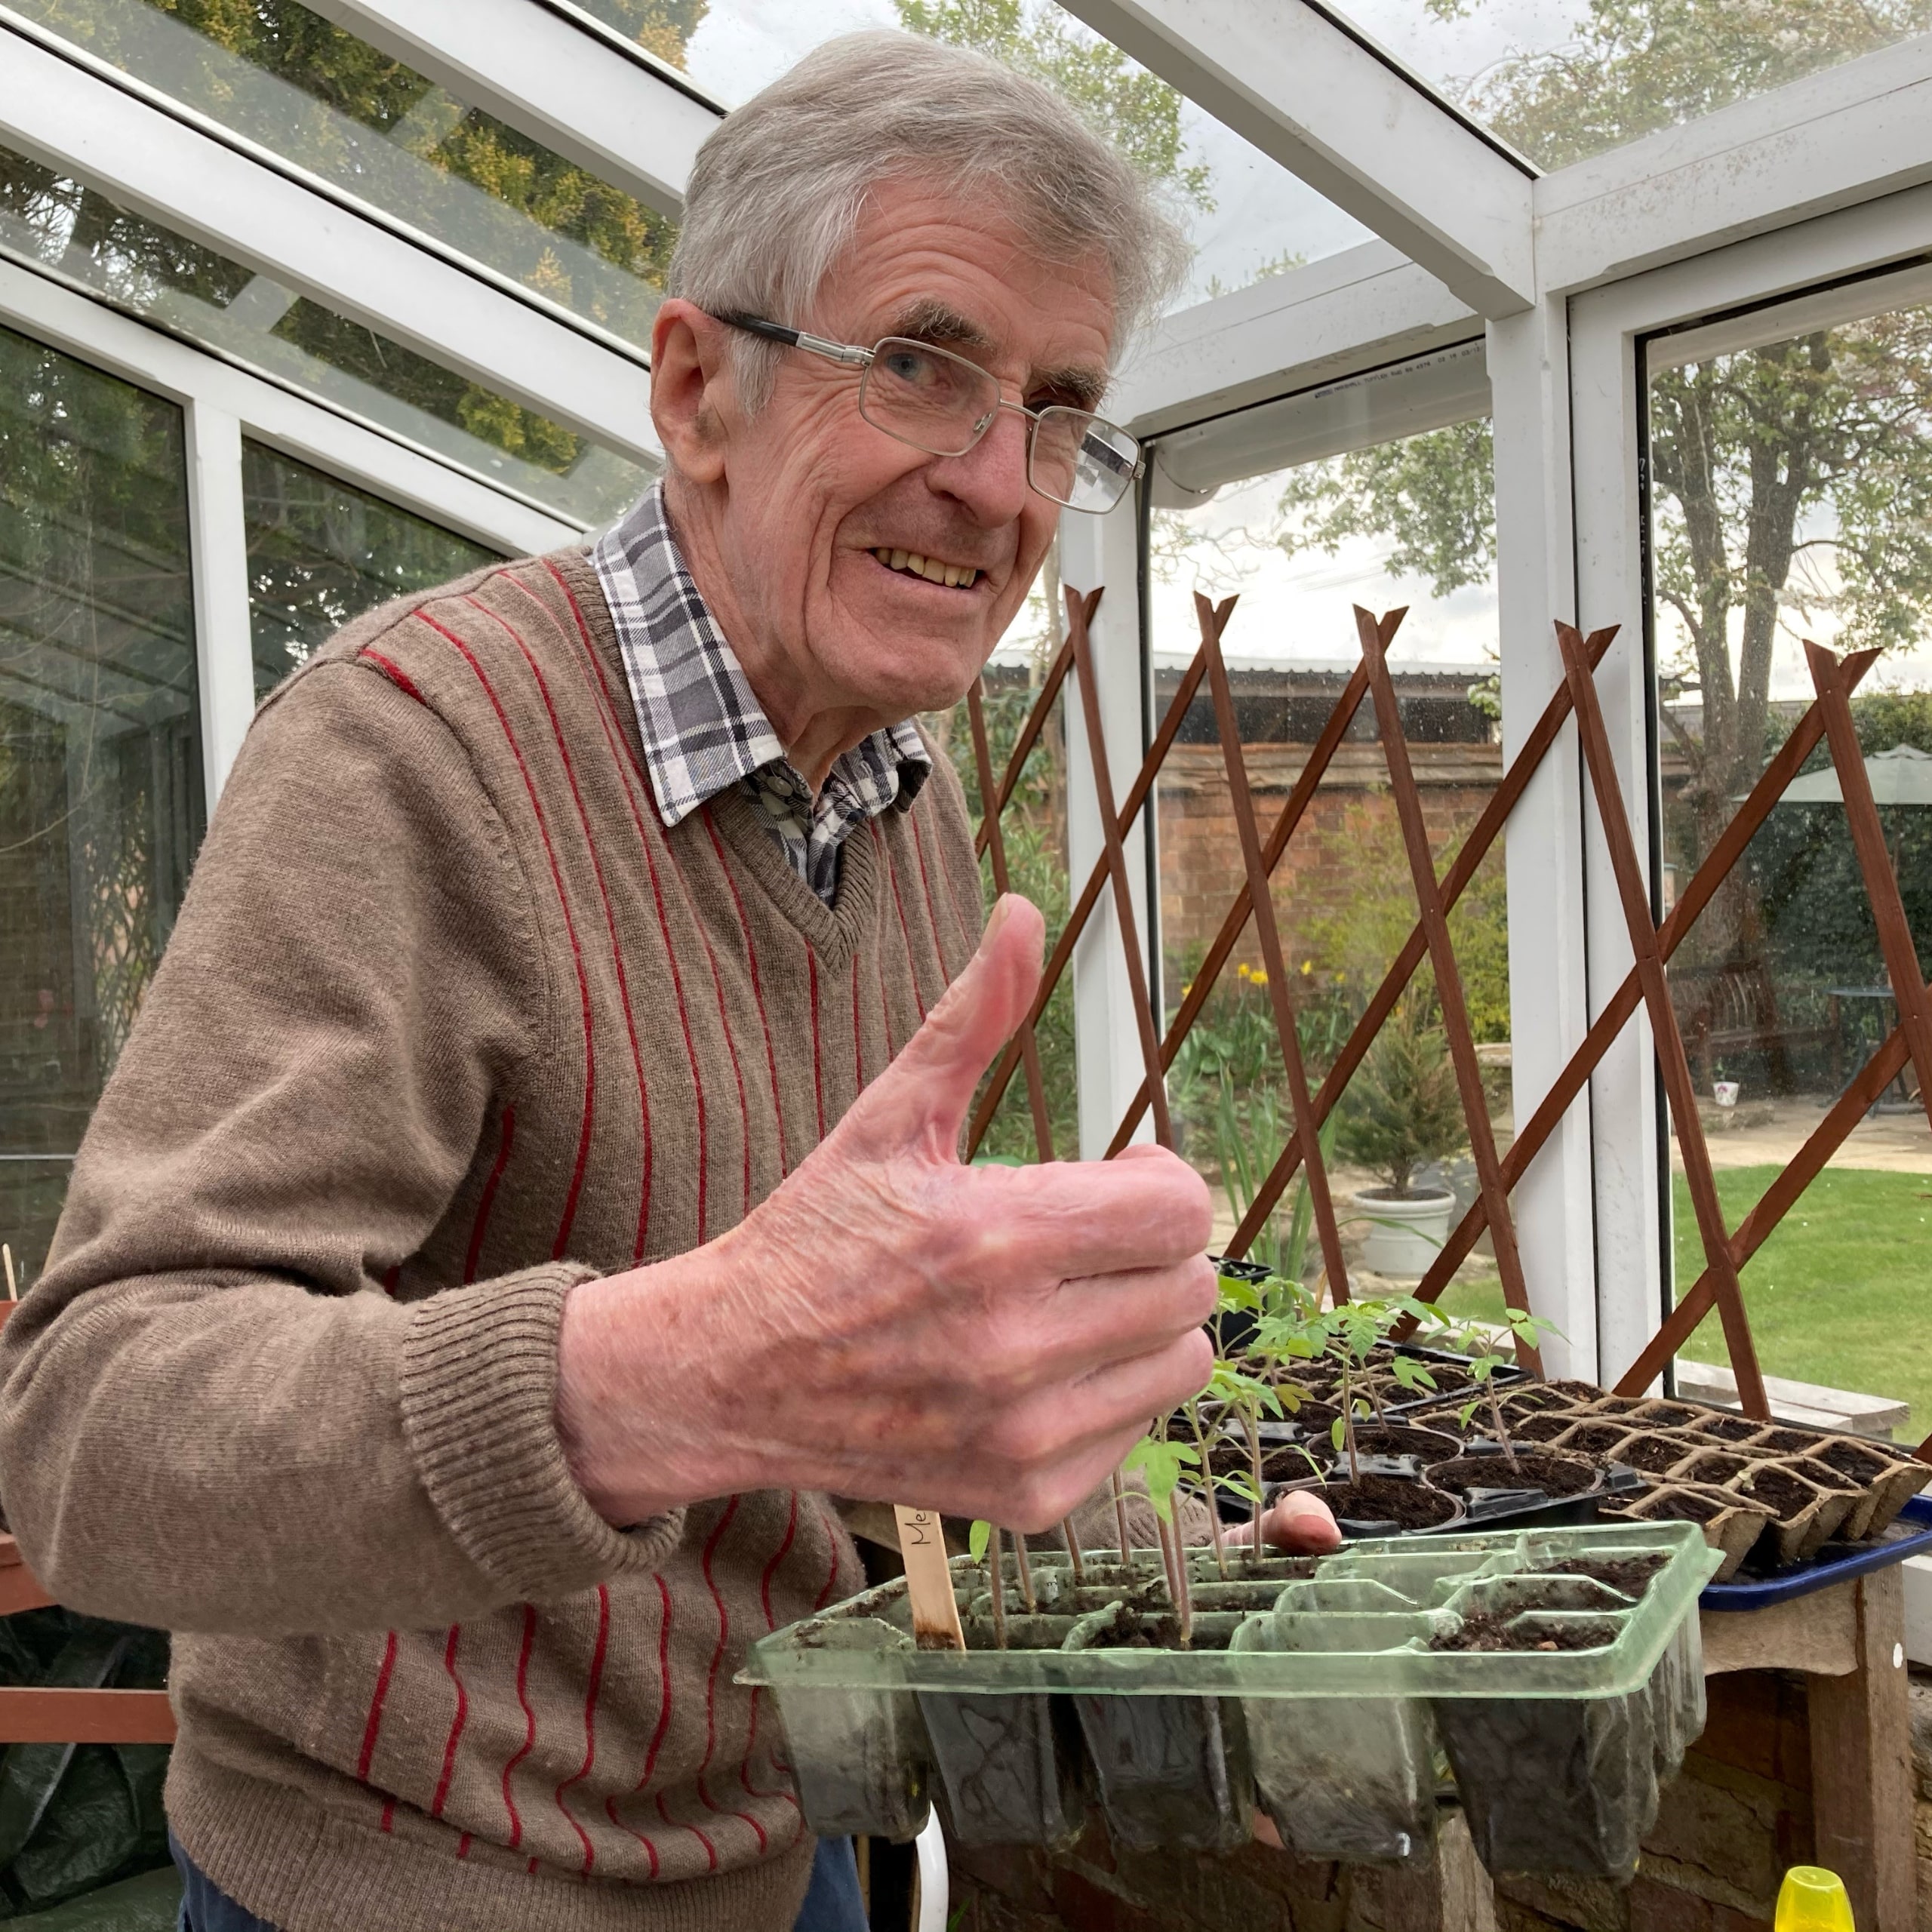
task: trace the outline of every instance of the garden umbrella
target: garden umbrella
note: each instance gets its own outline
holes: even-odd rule
[[[1909,746],[1901,745],[1867,756],[1863,761],[1877,805],[1932,806],[1932,754]],[[1781,803],[1843,803],[1840,777],[1834,767],[1823,771],[1798,778],[1785,789]]]

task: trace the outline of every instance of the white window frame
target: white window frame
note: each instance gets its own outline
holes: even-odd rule
[[[242,472],[243,438],[252,438],[453,531],[513,555],[540,552],[582,540],[583,528],[455,469],[429,455],[213,356],[30,269],[0,260],[0,323],[180,406],[184,418],[194,608],[205,780],[211,812],[255,709]]]
[[[1577,604],[1583,628],[1617,622],[1624,626],[1598,676],[1614,755],[1632,813],[1640,858],[1649,865],[1660,808],[1651,652],[1647,635],[1641,481],[1649,338],[1721,316],[1697,333],[1697,352],[1715,355],[1928,297],[1924,258],[1932,251],[1932,188],[1918,188],[1744,242],[1578,296],[1570,303],[1569,378],[1577,528]],[[1651,1032],[1641,1012],[1593,1081],[1598,1349],[1601,1380],[1620,1376],[1656,1328],[1672,1293],[1668,1134],[1659,1108]],[[1588,977],[1593,1012],[1628,972],[1632,958],[1593,805],[1586,805]],[[1670,360],[1691,345],[1678,338]]]

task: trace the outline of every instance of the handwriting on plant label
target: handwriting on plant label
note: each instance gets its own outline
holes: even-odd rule
[[[915,1640],[921,1648],[965,1648],[955,1601],[940,1512],[900,1505],[895,1507],[900,1549],[905,1565]]]

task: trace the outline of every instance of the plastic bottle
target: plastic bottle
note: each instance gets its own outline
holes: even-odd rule
[[[1775,1907],[1774,1932],[1855,1932],[1854,1918],[1845,1887],[1838,1875],[1826,1869],[1798,1865],[1786,1870]]]

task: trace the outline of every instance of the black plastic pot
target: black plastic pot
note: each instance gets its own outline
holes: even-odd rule
[[[921,1691],[918,1694],[948,1822],[958,1842],[968,1846],[1065,1846],[1078,1837],[1084,1824],[1084,1805],[1079,1785],[1077,1728],[1066,1699],[1040,1694],[956,1694]]]

